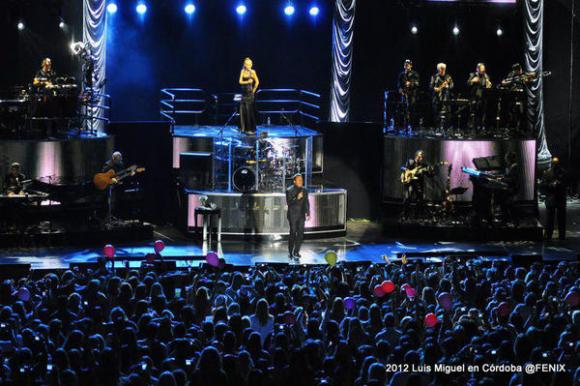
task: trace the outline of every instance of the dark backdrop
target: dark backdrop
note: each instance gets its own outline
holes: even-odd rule
[[[199,87],[211,92],[237,91],[239,87],[237,82],[244,56],[252,57],[263,88],[291,87],[312,90],[323,94],[323,103],[327,100],[330,78],[330,54],[332,9],[327,1],[319,1],[320,13],[315,22],[307,12],[311,1],[295,0],[296,12],[291,19],[283,14],[284,0],[247,0],[248,12],[241,18],[235,12],[237,1],[225,0],[199,1],[194,15],[190,18],[183,12],[183,1],[162,0],[148,2],[148,13],[142,18],[135,13],[133,2],[119,2],[119,11],[114,15],[108,17],[107,90],[113,97],[113,118],[126,120],[155,119],[159,118],[159,89],[166,87]]]
[[[0,89],[6,89],[18,85],[26,85],[31,82],[35,73],[40,67],[41,60],[45,57],[52,57],[53,65],[57,73],[78,76],[80,66],[77,58],[71,54],[69,46],[72,41],[82,40],[82,0],[1,0],[0,5],[0,52]],[[17,29],[18,20],[23,20],[26,27],[22,32]],[[65,29],[58,28],[61,16],[66,24]]]
[[[523,60],[522,14],[520,5],[476,5],[441,3],[428,3],[394,0],[384,1],[357,1],[355,28],[351,104],[351,121],[382,121],[383,101],[383,90],[396,88],[396,80],[405,59],[412,59],[421,77],[421,88],[427,89],[430,77],[436,70],[437,62],[445,62],[456,84],[456,90],[460,91],[466,88],[468,74],[473,71],[478,62],[486,62],[492,82],[496,82],[509,73],[512,63]],[[460,29],[460,35],[456,37],[451,32],[456,23]],[[418,28],[418,34],[412,35],[410,28],[414,22]],[[503,30],[503,36],[499,37],[495,34],[499,24]]]
[[[560,156],[577,181],[580,171],[578,167],[580,160],[580,27],[577,18],[574,23],[574,36],[571,35],[572,26],[571,11],[573,1],[575,1],[576,13],[579,13],[580,2],[579,0],[545,0],[544,29],[544,69],[552,72],[552,76],[546,79],[544,85],[546,128],[549,149],[553,154]],[[573,73],[572,87],[572,93],[570,93],[570,69]],[[572,67],[570,58],[572,46],[574,56]]]

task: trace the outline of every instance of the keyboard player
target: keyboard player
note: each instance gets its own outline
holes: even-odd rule
[[[473,224],[479,227],[484,219],[488,225],[493,225],[495,206],[499,204],[502,214],[502,224],[506,225],[511,221],[518,227],[518,219],[517,214],[514,209],[514,204],[515,198],[519,190],[520,168],[516,153],[512,152],[508,152],[504,158],[502,167],[494,167],[495,173],[463,168],[463,172],[470,175],[470,179],[473,185],[473,197],[472,202],[474,210]]]
[[[9,173],[5,175],[4,184],[4,193],[9,196],[14,195],[22,195],[24,187],[25,175],[21,171],[21,165],[17,162],[12,162]]]

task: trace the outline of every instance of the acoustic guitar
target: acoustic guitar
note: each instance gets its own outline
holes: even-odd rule
[[[124,179],[138,173],[144,172],[145,168],[133,165],[117,173],[112,169],[106,172],[94,174],[96,175],[93,178],[93,182],[95,186],[98,190],[105,190],[110,186],[120,182]]]

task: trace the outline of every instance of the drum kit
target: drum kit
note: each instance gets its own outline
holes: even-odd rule
[[[259,139],[255,146],[239,145],[234,148],[234,171],[232,174],[232,181],[233,187],[236,191],[245,192],[263,192],[284,191],[286,186],[286,180],[290,178],[297,173],[302,173],[304,170],[304,160],[298,157],[297,151],[298,145],[290,145],[264,139]]]

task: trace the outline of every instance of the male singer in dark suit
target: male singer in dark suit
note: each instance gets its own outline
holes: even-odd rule
[[[303,187],[303,176],[297,173],[293,178],[293,185],[286,190],[286,199],[288,207],[288,212],[287,216],[289,221],[290,231],[288,243],[289,253],[289,258],[291,259],[296,258],[297,259],[301,257],[300,252],[299,254],[303,238],[305,222],[310,216],[310,209],[307,189]]]
[[[557,217],[558,222],[558,234],[560,240],[565,240],[566,234],[566,220],[567,188],[568,178],[566,170],[561,167],[559,157],[553,157],[551,167],[544,172],[541,182],[540,187],[546,197],[545,203],[546,207],[546,215],[545,238],[551,242],[556,218]]]

